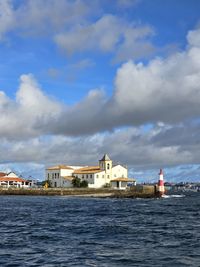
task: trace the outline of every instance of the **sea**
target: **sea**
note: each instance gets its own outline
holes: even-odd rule
[[[101,267],[146,266],[162,267],[185,266],[196,267],[200,266],[200,192],[193,193],[182,193],[168,196],[161,199],[121,199],[61,196],[56,197],[36,196],[0,196],[0,266],[6,267],[41,266],[45,267],[70,266],[84,267],[95,266]]]

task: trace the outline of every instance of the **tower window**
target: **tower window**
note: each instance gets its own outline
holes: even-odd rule
[[[107,165],[107,169],[110,169],[110,164],[108,163]]]

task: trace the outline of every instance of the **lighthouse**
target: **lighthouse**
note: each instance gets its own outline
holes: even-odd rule
[[[163,172],[161,168],[159,173],[158,188],[158,196],[161,197],[164,195],[165,191],[164,185]]]

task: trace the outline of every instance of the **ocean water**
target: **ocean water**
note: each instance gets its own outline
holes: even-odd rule
[[[184,196],[173,196],[162,199],[121,199],[74,197],[4,196],[0,196],[0,266],[20,267],[27,266],[42,266],[46,267],[63,266],[97,266],[101,267],[124,266],[171,266],[185,266],[196,267],[200,266],[200,193],[194,193]]]

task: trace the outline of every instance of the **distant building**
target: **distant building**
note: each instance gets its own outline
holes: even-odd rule
[[[89,188],[100,188],[108,185],[116,187],[120,189],[125,188],[128,182],[133,181],[127,178],[128,174],[127,168],[119,164],[113,165],[112,159],[110,159],[106,153],[100,161],[98,166],[83,166],[85,167],[77,166],[73,166],[59,165],[52,167],[46,168],[46,178],[50,183],[51,187],[72,187],[72,180],[76,177],[81,179],[81,181],[86,180]],[[127,179],[122,181],[123,185],[120,180],[119,183],[114,184],[116,178]]]
[[[11,172],[7,174],[2,172],[0,172],[0,187],[7,188],[13,187],[16,188],[29,188],[30,186],[30,185],[29,181],[26,180],[22,178],[17,176],[14,172]]]

